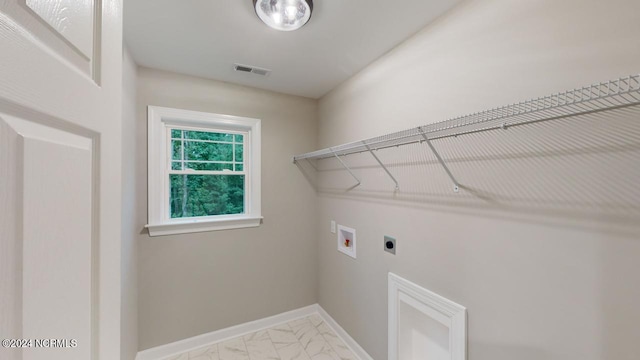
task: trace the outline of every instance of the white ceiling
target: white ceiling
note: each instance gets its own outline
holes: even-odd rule
[[[319,98],[451,8],[462,0],[316,0],[312,17],[308,24],[294,32],[281,32],[269,28],[256,17],[251,0],[126,0],[125,4],[124,29],[126,42],[135,60],[139,65],[312,98]],[[234,62],[274,70],[266,77],[233,71]]]

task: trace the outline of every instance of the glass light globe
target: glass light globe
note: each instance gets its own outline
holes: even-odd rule
[[[257,16],[267,25],[277,30],[284,31],[292,31],[298,29],[307,23],[310,19],[313,7],[313,0],[254,0],[254,4]]]

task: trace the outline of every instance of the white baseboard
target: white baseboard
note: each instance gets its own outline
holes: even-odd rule
[[[314,304],[309,306],[254,321],[242,324],[200,335],[175,342],[148,349],[138,352],[135,360],[161,360],[176,355],[197,349],[201,347],[269,328],[287,322],[317,313],[317,305]]]
[[[137,352],[136,360],[161,360],[209,345],[265,329],[300,318],[309,316],[317,313],[326,323],[346,344],[360,360],[373,360],[351,336],[318,304],[308,306],[262,319],[238,325],[167,344]]]
[[[357,357],[361,360],[374,360],[351,336],[329,315],[319,304],[316,304],[317,310],[319,315],[325,322],[346,344]]]

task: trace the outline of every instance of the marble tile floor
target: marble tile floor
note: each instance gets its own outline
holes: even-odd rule
[[[175,356],[170,357],[165,360],[360,360],[349,349],[345,344],[325,323],[319,315],[313,315],[278,325],[271,328],[228,340]]]

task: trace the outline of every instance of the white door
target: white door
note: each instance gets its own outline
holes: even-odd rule
[[[122,27],[121,0],[0,0],[0,339],[24,339],[24,342],[4,342],[0,350],[0,359],[93,360],[119,359],[120,334],[120,166]]]

